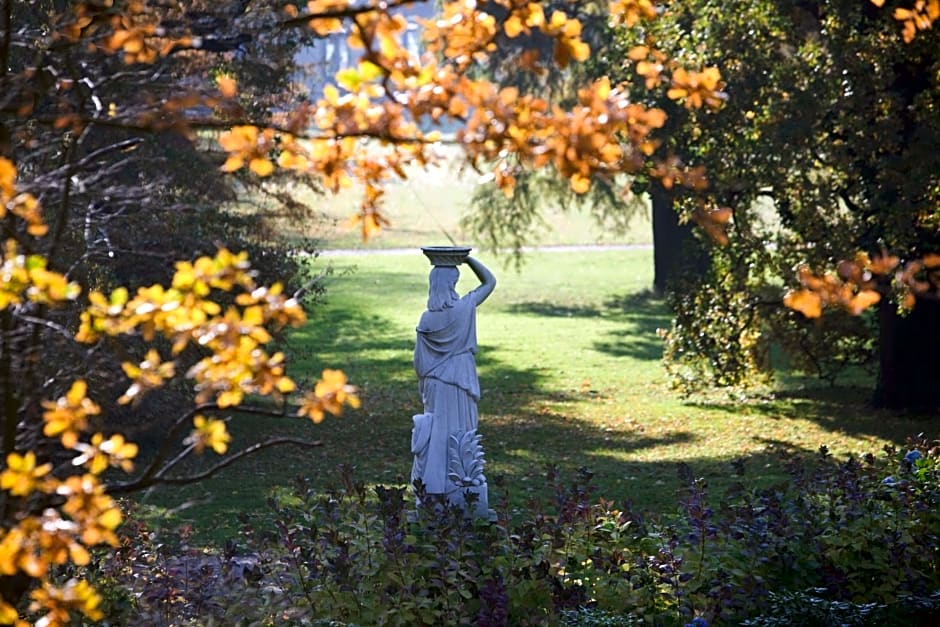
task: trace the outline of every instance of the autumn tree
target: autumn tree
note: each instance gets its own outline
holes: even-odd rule
[[[931,272],[937,237],[936,154],[929,147],[936,139],[936,32],[929,28],[937,3],[899,3],[881,8],[870,2],[779,2],[717,3],[691,1],[670,3],[646,33],[651,48],[719,67],[730,97],[722,109],[709,117],[696,114],[670,138],[680,156],[705,166],[709,182],[708,195],[734,213],[729,245],[714,250],[711,275],[679,300],[679,324],[669,338],[674,364],[693,366],[688,380],[736,383],[739,375],[766,369],[768,346],[781,343],[803,365],[831,377],[842,364],[864,360],[876,339],[879,373],[875,402],[890,407],[935,405],[928,381],[936,377],[925,360],[937,341]],[[644,75],[648,58],[629,60],[624,69],[629,75]],[[782,307],[784,286],[792,286],[785,303],[813,318],[813,322]],[[635,30],[623,33],[625,38],[643,46]],[[877,303],[877,316],[859,314]]]

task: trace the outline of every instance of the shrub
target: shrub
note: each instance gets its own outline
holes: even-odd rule
[[[426,496],[415,513],[403,487],[367,489],[344,467],[338,487],[321,493],[301,478],[292,491],[271,499],[270,517],[247,517],[238,552],[232,544],[211,568],[193,571],[190,581],[175,580],[176,599],[186,598],[186,610],[179,613],[203,624],[391,625],[442,624],[507,625],[701,625],[728,624],[775,625],[799,620],[815,625],[924,623],[940,611],[940,574],[937,557],[940,528],[940,469],[936,444],[920,439],[904,451],[887,449],[884,455],[836,461],[823,449],[815,459],[789,459],[790,481],[763,490],[746,489],[745,463],[733,464],[739,479],[715,507],[703,481],[684,465],[679,472],[685,482],[677,514],[654,521],[594,496],[586,468],[567,486],[552,469],[546,476],[554,495],[547,503],[532,502],[517,521],[502,514],[493,522],[465,517],[462,510]],[[160,576],[164,591],[171,578],[166,568],[136,569],[134,586],[147,588],[145,576]],[[120,552],[97,575],[117,586],[128,585],[117,572]],[[137,592],[137,611],[155,611]]]

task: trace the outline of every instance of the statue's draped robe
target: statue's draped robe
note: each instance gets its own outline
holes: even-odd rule
[[[475,315],[479,297],[475,289],[441,311],[426,311],[418,322],[414,364],[419,379],[419,389],[424,406],[426,423],[419,425],[417,418],[413,448],[418,448],[411,480],[422,479],[428,494],[446,494],[457,488],[447,478],[449,460],[448,456],[450,436],[477,428],[478,420],[477,402],[481,396],[475,361],[477,348]]]

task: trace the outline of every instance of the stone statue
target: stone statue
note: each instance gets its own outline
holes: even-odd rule
[[[478,495],[474,513],[481,516],[489,515],[486,480],[482,473],[483,457],[477,432],[480,391],[475,360],[477,350],[476,327],[476,307],[485,301],[495,287],[495,277],[480,261],[466,255],[470,249],[437,248],[424,250],[434,265],[430,273],[428,305],[418,324],[414,360],[424,412],[415,416],[412,443],[413,458],[412,481],[422,480],[427,494],[445,496],[450,502],[462,505],[466,502],[465,493],[469,491]],[[466,263],[480,281],[480,285],[461,298],[455,290],[459,274],[456,264]]]

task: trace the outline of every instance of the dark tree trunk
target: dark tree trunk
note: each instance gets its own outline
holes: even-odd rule
[[[940,304],[937,300],[919,299],[911,312],[905,316],[899,315],[895,304],[885,299],[879,304],[879,372],[873,403],[876,407],[919,410],[932,409],[940,406]]]
[[[666,190],[660,185],[652,183],[649,191],[652,207],[652,219],[654,254],[654,274],[653,291],[659,295],[664,294],[668,287],[680,278],[695,278],[701,276],[708,268],[708,258],[701,244],[694,235],[692,224],[680,224],[678,215],[674,206],[674,197],[670,190]]]

